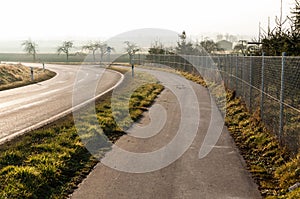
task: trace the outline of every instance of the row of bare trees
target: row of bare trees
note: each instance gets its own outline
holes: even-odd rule
[[[100,65],[103,58],[103,56],[106,54],[110,54],[113,50],[114,52],[114,48],[107,45],[106,43],[102,42],[93,42],[89,43],[89,44],[82,47],[83,50],[89,50],[87,51],[92,52],[93,56],[93,60],[94,62],[96,61],[95,54],[99,49],[100,55]]]
[[[89,44],[82,46],[82,51],[84,52],[88,51],[89,54],[91,52],[93,55],[93,61],[95,62],[96,60],[95,55],[98,50],[100,53],[100,63],[105,54],[110,54],[113,50],[114,52],[114,48],[109,46],[104,42],[96,41],[98,42],[90,42]],[[33,56],[33,60],[35,63],[36,59],[37,50],[38,46],[37,43],[29,39],[21,43],[24,51]],[[73,47],[74,49],[74,45],[73,41],[63,41],[63,42],[59,47],[58,45],[57,52],[59,54],[64,53],[66,56],[66,60],[69,61],[69,57],[71,54],[70,52]]]

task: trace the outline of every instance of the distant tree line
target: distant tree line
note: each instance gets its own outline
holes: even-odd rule
[[[162,43],[155,41],[149,49],[148,52],[150,55],[153,54],[169,54],[190,55],[206,55],[212,53],[216,51],[221,51],[224,49],[219,48],[217,44],[213,40],[209,40],[209,39],[193,44],[191,41],[187,41],[186,38],[186,34],[183,30],[182,34],[178,34],[179,40],[176,47],[165,47]]]
[[[109,46],[104,42],[99,41],[93,42],[88,43],[88,44],[81,47],[81,52],[71,53],[71,49],[74,48],[74,42],[72,41],[63,41],[61,45],[57,47],[57,50],[56,50],[58,54],[64,53],[66,56],[66,61],[69,61],[69,56],[74,55],[81,54],[85,54],[86,51],[91,52],[92,52],[93,56],[93,61],[96,61],[95,54],[98,50],[100,54],[100,64],[105,54],[108,54],[115,49]],[[22,46],[24,51],[33,56],[33,61],[36,62],[36,57],[38,50],[38,46],[36,42],[35,42],[30,39],[27,40],[21,43]]]
[[[168,66],[180,70],[182,70],[194,73],[195,71],[193,65],[184,57],[187,55],[207,56],[207,55],[215,53],[217,51],[223,51],[223,49],[220,49],[217,44],[212,40],[208,39],[194,44],[190,41],[187,41],[187,36],[184,30],[181,34],[178,35],[179,39],[175,47],[166,47],[161,43],[157,41],[150,47],[146,56],[146,60],[154,61],[156,63],[164,64],[168,61]],[[153,55],[161,54],[162,56],[153,56]],[[164,55],[173,55],[171,56],[163,56]]]

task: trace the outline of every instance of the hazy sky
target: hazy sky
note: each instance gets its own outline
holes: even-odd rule
[[[119,1],[115,0],[86,0],[82,1],[68,0],[1,0],[0,23],[1,27],[0,32],[0,40],[7,40],[16,39],[20,40],[30,38],[34,40],[43,39],[84,38],[108,38],[117,34],[139,28],[160,28],[172,30],[178,32],[185,30],[188,35],[201,35],[208,32],[217,33],[224,33],[244,35],[257,35],[259,21],[266,30],[269,15],[271,18],[271,24],[274,24],[275,16],[280,14],[280,0],[184,0],[180,1],[158,0],[123,0]],[[284,15],[288,15],[293,4],[294,0],[283,0]]]

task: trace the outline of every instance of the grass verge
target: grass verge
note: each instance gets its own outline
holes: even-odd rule
[[[82,142],[81,137],[78,136],[72,115],[69,115],[57,121],[44,127],[26,134],[17,138],[10,142],[0,146],[0,198],[66,198],[76,187],[81,181],[91,170],[98,161],[98,160],[91,155]],[[97,100],[95,107],[99,124],[93,124],[85,122],[83,127],[87,133],[94,132],[101,134],[108,139],[107,142],[114,142],[124,133],[114,121],[111,106],[111,97],[112,93],[107,93],[106,95]],[[137,120],[145,109],[152,104],[157,95],[163,90],[163,86],[156,83],[141,84],[138,80],[133,83],[139,86],[131,96],[129,106],[130,115],[133,120]],[[147,77],[137,73],[135,77],[142,76],[136,79],[153,79],[153,77]],[[81,117],[87,121],[92,116],[83,112]],[[134,84],[125,84],[124,88],[127,89],[126,85],[131,86]],[[89,109],[93,106],[88,106],[83,109]],[[131,82],[127,77],[124,81]],[[98,129],[100,124],[102,130]],[[129,119],[125,117],[124,120]]]
[[[276,198],[300,198],[300,187],[293,190],[289,191],[290,187],[300,181],[300,154],[293,158],[289,156],[289,151],[285,148],[281,147],[277,138],[266,129],[259,116],[258,112],[251,114],[247,109],[241,98],[237,98],[234,91],[227,90],[226,99],[226,112],[225,123],[228,129],[246,162],[248,169],[251,173],[259,187],[259,189],[263,197],[271,199]],[[206,87],[207,86],[201,77],[184,72],[180,72],[181,75]]]
[[[24,66],[20,64],[0,64],[0,91],[3,90],[10,89],[40,82],[51,78],[55,76],[56,74],[57,73],[48,70],[44,70],[40,68],[34,68],[34,79],[32,82],[31,77],[31,72],[29,67]]]

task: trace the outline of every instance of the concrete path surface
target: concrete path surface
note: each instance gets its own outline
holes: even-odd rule
[[[248,172],[245,168],[245,164],[225,126],[216,144],[213,149],[206,157],[199,159],[199,149],[200,149],[211,121],[211,106],[209,93],[207,89],[194,83],[189,82],[194,91],[196,97],[198,101],[197,107],[200,111],[200,118],[196,136],[192,141],[187,150],[175,161],[159,169],[143,172],[138,169],[139,162],[128,159],[128,164],[135,168],[136,166],[138,172],[130,171],[126,171],[126,167],[119,167],[119,160],[128,158],[114,153],[114,147],[105,158],[109,158],[110,154],[116,155],[115,167],[111,166],[114,163],[100,162],[69,198],[76,199],[153,199],[181,199],[185,198],[190,199],[220,199],[247,199],[252,199],[261,198],[260,194],[256,185]],[[181,124],[182,106],[172,88],[166,88],[157,99],[154,107],[158,105],[164,108],[165,113],[162,113],[161,109],[157,108],[149,112],[145,112],[143,117],[139,122],[139,126],[146,126],[153,121],[153,115],[167,115],[167,119],[163,126],[159,132],[146,138],[142,135],[138,136],[129,134],[120,138],[116,144],[118,148],[131,152],[140,153],[154,152],[162,148],[172,142],[176,136]],[[188,94],[184,92],[187,88],[183,85],[178,84],[177,80],[174,80],[173,85],[179,90],[183,91],[182,99],[189,104]],[[164,153],[158,160],[154,160],[158,164],[169,158]],[[181,149],[180,141],[176,146]],[[144,133],[150,133],[148,128]],[[187,127],[186,131],[187,135],[189,130]],[[169,80],[174,77],[168,77]],[[134,132],[133,128],[130,132]]]

